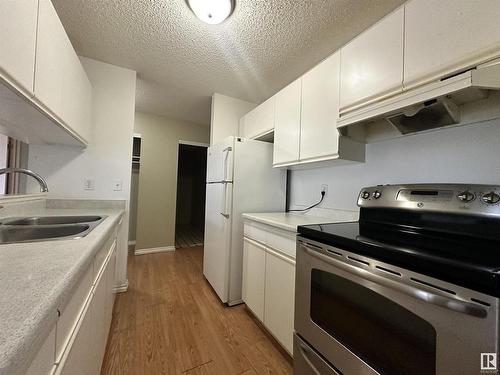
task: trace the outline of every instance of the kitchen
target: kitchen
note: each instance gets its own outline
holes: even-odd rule
[[[0,132],[10,140],[3,167],[7,194],[0,199],[0,254],[0,374],[230,374],[283,373],[310,374],[462,374],[496,373],[499,340],[498,235],[500,184],[496,162],[500,140],[500,31],[496,25],[500,15],[500,3],[495,0],[398,0],[346,2],[255,2],[240,0],[130,2],[126,1],[0,0]],[[178,151],[182,145],[207,148],[204,245],[175,249]],[[133,187],[133,141],[141,138],[138,186]],[[134,223],[134,237],[129,234],[129,222]]]

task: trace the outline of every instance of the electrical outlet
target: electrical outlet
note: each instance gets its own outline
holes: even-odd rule
[[[84,190],[94,190],[95,188],[95,180],[90,178],[85,178],[84,181]]]
[[[321,192],[325,192],[325,196],[327,194],[328,190],[328,185],[326,184],[322,184],[321,187]]]
[[[113,190],[116,191],[122,191],[122,187],[123,183],[121,179],[115,179],[113,185]]]

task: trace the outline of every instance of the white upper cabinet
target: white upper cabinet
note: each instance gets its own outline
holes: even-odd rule
[[[63,121],[63,90],[64,78],[66,74],[65,70],[68,59],[67,55],[68,41],[64,29],[50,0],[40,0],[39,10],[38,33],[36,56],[35,79],[34,93],[36,97],[45,107],[44,108]]]
[[[347,111],[368,104],[372,101],[402,91],[403,71],[403,48],[404,8],[401,7],[358,36],[345,46],[341,48],[340,108],[341,112]],[[428,25],[424,19],[420,24],[420,30],[424,30]]]
[[[71,128],[75,132],[87,141],[90,141],[91,135],[91,124],[92,86],[80,61],[72,47],[66,50],[67,55],[66,66],[66,74],[67,78],[63,84],[63,117],[66,122]]]
[[[320,160],[332,157],[338,155],[339,147],[339,136],[336,123],[338,118],[339,96],[339,76],[340,64],[339,53],[337,52],[306,73],[302,78],[301,123],[300,146],[300,160],[306,160],[311,159],[316,160]]]
[[[255,139],[272,132],[274,128],[275,104],[275,99],[274,95],[241,118],[239,128],[239,135],[242,137]]]
[[[0,3],[0,75],[9,82],[27,94],[32,96],[33,90],[33,84],[35,57],[36,32],[38,5],[38,0],[2,0]]]
[[[274,135],[274,146],[273,165],[278,166],[299,161],[300,126],[301,106],[301,92],[302,80],[298,79],[276,94],[275,99],[275,112]]]
[[[48,112],[63,124],[69,132],[74,134],[85,142],[89,141],[91,129],[91,85],[88,79],[79,59],[74,50],[54,8],[50,0],[40,0],[39,11],[34,90],[35,97],[44,108]]]
[[[491,58],[499,56],[500,48],[500,0],[482,0],[478,1],[464,0],[412,0],[405,5],[405,28],[404,79],[405,87],[413,86],[439,77],[448,74],[463,70]]]

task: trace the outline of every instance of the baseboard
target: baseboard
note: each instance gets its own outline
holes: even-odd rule
[[[139,255],[143,255],[157,253],[166,252],[175,251],[175,246],[167,246],[163,247],[159,247],[142,249],[136,249],[134,253],[136,256]]]
[[[129,241],[128,242],[128,246],[136,245],[136,240],[131,240]]]
[[[125,282],[120,285],[116,286],[115,285],[114,292],[117,293],[122,293],[127,291],[129,286],[128,279]]]

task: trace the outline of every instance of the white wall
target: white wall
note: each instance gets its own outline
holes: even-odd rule
[[[175,247],[175,232],[178,160],[179,140],[203,143],[209,142],[209,130],[206,126],[178,120],[171,119],[146,113],[136,112],[135,125],[135,131],[141,134],[141,163],[139,177],[138,203],[137,216],[136,250],[171,247]]]
[[[256,104],[251,103],[238,99],[216,93],[212,95],[211,121],[210,132],[210,144],[212,145],[218,143],[228,136],[238,136],[239,120],[240,118],[251,110],[256,107]]]
[[[127,202],[127,211],[121,226],[119,256],[117,260],[117,284],[122,286],[126,281],[127,241],[128,237],[128,211],[130,191],[132,146],[134,124],[136,72],[86,58],[80,58],[93,86],[92,109],[93,133],[90,145],[84,149],[70,146],[50,145],[30,145],[29,154],[29,168],[41,174],[47,181],[49,189],[49,198],[123,200]],[[84,178],[95,179],[95,190],[84,190]],[[123,183],[122,191],[113,191],[114,179],[121,179]],[[29,192],[39,192],[39,186],[30,181]]]
[[[381,184],[416,183],[459,183],[500,184],[500,119],[484,123],[445,129],[437,131],[369,144],[366,150],[366,163],[361,164],[325,167],[314,169],[292,171],[290,204],[302,206],[312,204],[320,198],[320,184],[329,184],[329,189],[321,208],[357,210],[356,201],[361,187]]]

